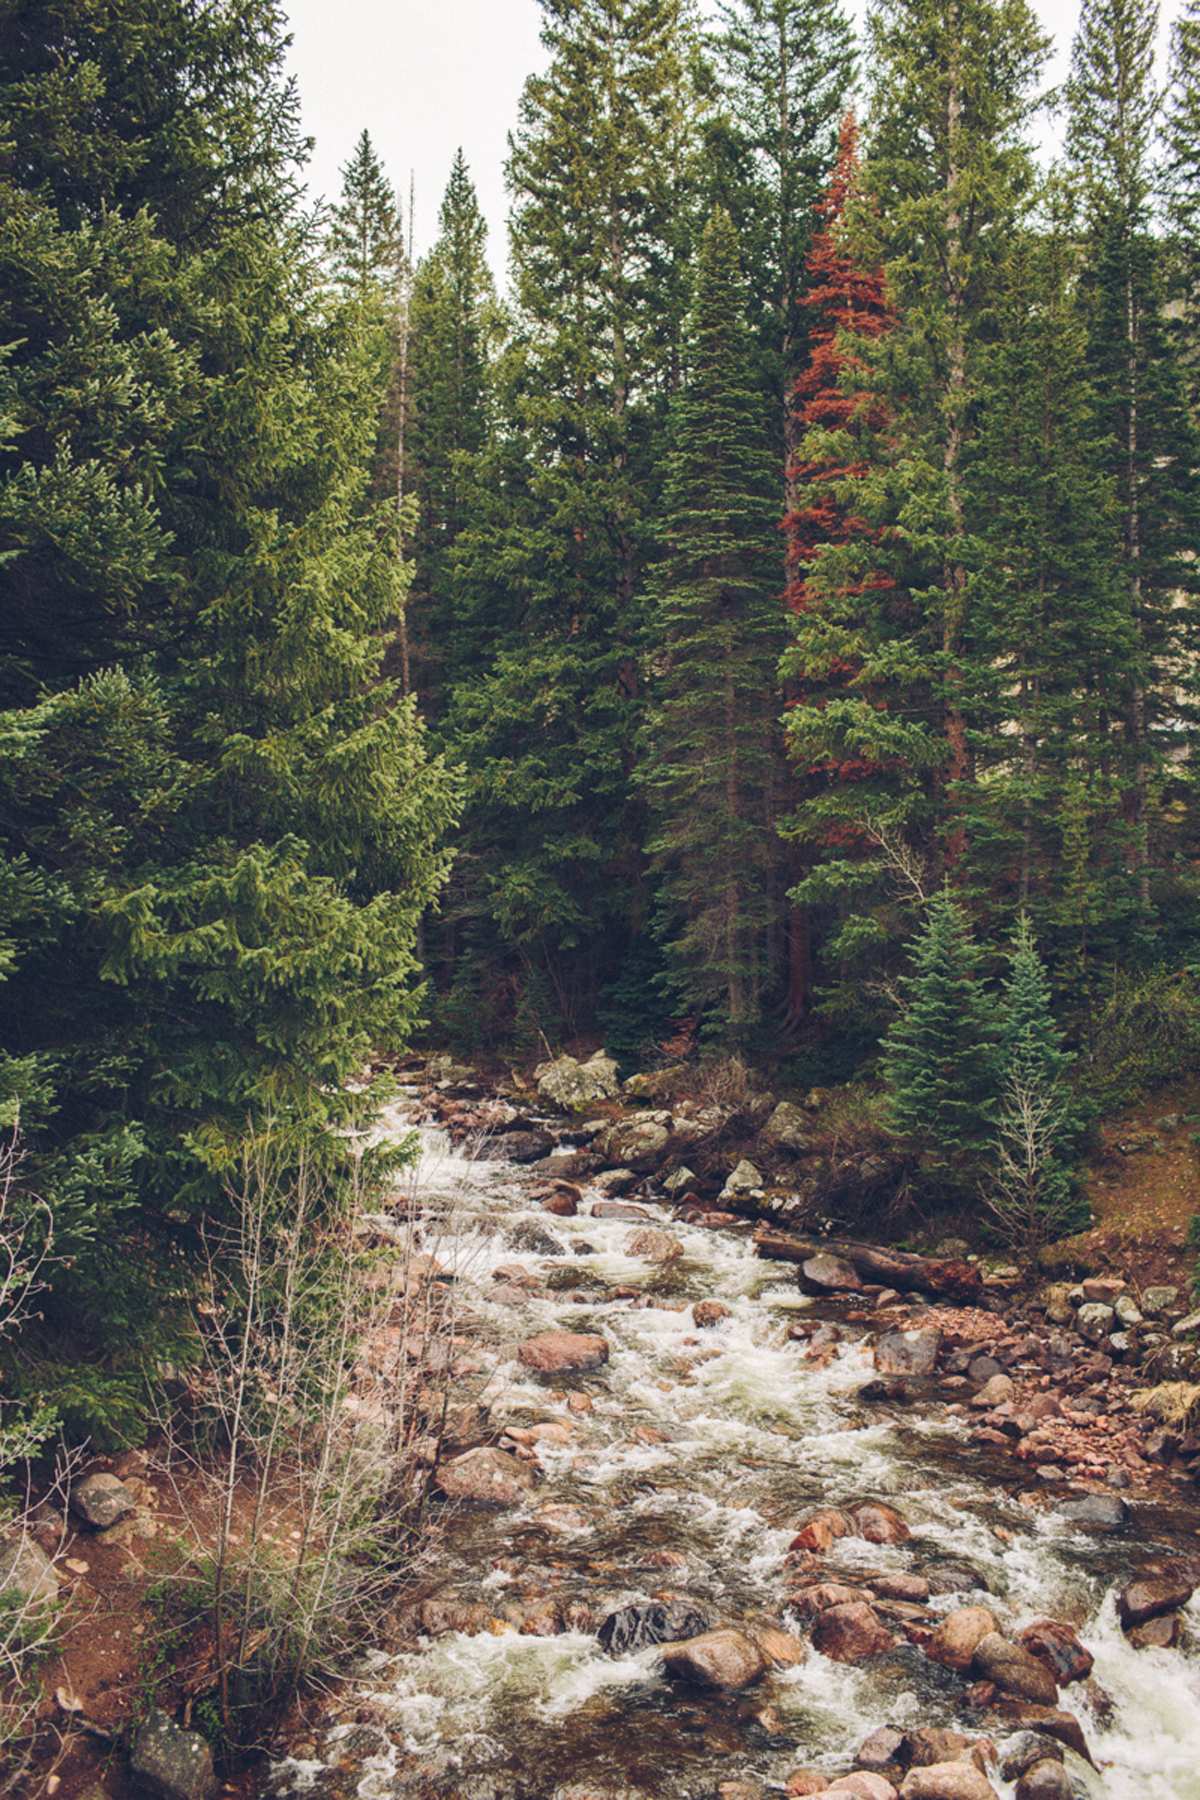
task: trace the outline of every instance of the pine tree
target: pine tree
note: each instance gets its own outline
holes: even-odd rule
[[[912,619],[910,663],[920,658],[939,709],[937,758],[938,806],[946,860],[952,868],[964,851],[972,765],[968,712],[978,672],[972,665],[969,581],[973,555],[966,491],[984,349],[997,273],[1033,184],[1033,163],[1023,131],[1033,106],[1030,94],[1050,45],[1024,0],[956,0],[950,8],[924,0],[887,0],[868,17],[875,83],[866,184],[876,203],[872,244],[885,265],[891,295],[905,326],[888,344],[889,388],[901,447],[897,474],[902,496],[895,528],[915,560],[908,582]]]
[[[396,271],[404,252],[401,216],[393,188],[376,156],[369,134],[364,128],[350,160],[341,171],[343,184],[341,197],[331,212],[326,248],[333,278],[343,295],[363,309],[394,303]]]
[[[759,1022],[773,982],[773,866],[778,857],[774,810],[780,774],[773,722],[779,708],[774,677],[783,635],[776,576],[777,505],[773,458],[763,439],[737,242],[728,215],[718,209],[704,231],[686,337],[688,378],[673,408],[673,443],[663,507],[668,553],[654,574],[646,656],[654,670],[638,769],[649,811],[648,852],[661,881],[665,916],[660,928],[676,971],[671,981],[681,1007],[735,1038]]]
[[[926,921],[912,947],[913,974],[900,978],[905,1007],[884,1041],[882,1070],[890,1128],[921,1154],[925,1167],[934,1174],[961,1176],[973,1155],[984,1148],[993,1126],[997,1077],[995,1012],[979,981],[980,950],[972,941],[966,917],[947,888],[929,900]]]
[[[838,125],[855,75],[856,53],[852,26],[835,0],[733,0],[720,8],[722,28],[715,41],[720,87],[730,125],[715,115],[708,131],[709,183],[730,213],[739,236],[764,384],[771,405],[767,421],[784,475],[795,445],[789,396],[805,355],[805,270],[816,210],[836,158]]]
[[[1089,253],[1086,278],[1092,376],[1106,403],[1101,422],[1111,440],[1108,465],[1116,486],[1120,521],[1119,555],[1138,645],[1126,676],[1125,731],[1129,769],[1127,809],[1132,831],[1132,860],[1144,912],[1151,911],[1151,793],[1155,769],[1174,740],[1180,708],[1174,689],[1180,662],[1191,657],[1195,607],[1179,601],[1198,592],[1191,556],[1200,524],[1196,478],[1198,453],[1164,319],[1159,248],[1150,232],[1150,204],[1155,184],[1153,149],[1160,100],[1153,83],[1153,47],[1157,13],[1152,0],[1087,0],[1081,14],[1068,87],[1068,148],[1088,191]]]
[[[1197,337],[1200,330],[1200,7],[1195,0],[1187,0],[1171,27],[1171,57],[1164,123],[1166,158],[1163,180],[1170,231],[1170,295],[1178,307],[1177,336],[1188,375],[1193,418],[1197,413]]]
[[[490,358],[499,326],[498,302],[485,252],[486,228],[461,150],[456,155],[439,216],[439,239],[415,272],[411,310],[410,418],[407,440],[408,479],[419,506],[413,545],[414,585],[410,600],[418,687],[426,717],[443,714],[450,690],[478,660],[479,646],[457,616],[461,595],[458,541],[476,506],[477,461],[487,442],[490,407]]]

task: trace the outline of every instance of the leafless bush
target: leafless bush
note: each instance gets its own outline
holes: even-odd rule
[[[1062,1096],[1057,1083],[1015,1069],[1005,1083],[997,1126],[997,1166],[983,1196],[997,1231],[1019,1254],[1033,1258],[1041,1246],[1062,1234],[1069,1220],[1074,1205],[1065,1176],[1054,1160],[1054,1143],[1061,1128]]]
[[[284,1176],[268,1137],[251,1143],[235,1193],[236,1225],[208,1247],[208,1299],[196,1318],[203,1358],[191,1386],[191,1437],[173,1430],[168,1464],[189,1521],[190,1549],[179,1575],[201,1599],[214,1650],[201,1679],[215,1689],[219,1725],[231,1745],[269,1737],[300,1679],[331,1674],[341,1651],[360,1637],[410,1559],[430,1469],[436,1461],[454,1303],[414,1217],[397,1219],[364,1184],[340,1205],[310,1166]]]

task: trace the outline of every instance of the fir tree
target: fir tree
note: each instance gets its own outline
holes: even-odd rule
[[[996,1030],[993,1007],[979,981],[980,950],[972,941],[966,917],[946,888],[929,901],[926,921],[912,947],[913,974],[900,978],[905,1007],[883,1043],[882,1076],[885,1084],[890,1129],[921,1153],[926,1168],[937,1174],[962,1175],[971,1157],[984,1148],[993,1125],[997,1077]]]
[[[343,185],[340,200],[332,209],[326,245],[333,279],[342,293],[362,308],[393,302],[397,271],[404,249],[400,210],[393,189],[377,157],[367,131],[363,130],[350,160],[341,171]]]
[[[681,1006],[736,1037],[758,1022],[771,989],[779,948],[771,943],[777,857],[774,811],[779,772],[773,721],[779,709],[774,676],[782,641],[777,568],[777,505],[772,456],[763,440],[736,239],[728,215],[718,209],[703,233],[687,335],[688,378],[673,409],[673,445],[663,506],[668,554],[655,572],[647,651],[654,670],[639,767],[651,821],[647,848],[662,883],[666,917],[660,928],[676,970],[672,983]]]

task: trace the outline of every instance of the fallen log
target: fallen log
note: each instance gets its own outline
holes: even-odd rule
[[[823,1253],[845,1259],[865,1280],[903,1292],[919,1290],[964,1303],[976,1302],[982,1290],[982,1278],[978,1267],[962,1261],[923,1257],[902,1251],[832,1239],[806,1237],[763,1224],[756,1229],[752,1239],[759,1257],[801,1264]]]

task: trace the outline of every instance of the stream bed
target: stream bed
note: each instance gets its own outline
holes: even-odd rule
[[[1050,1495],[1023,1504],[1029,1473],[967,1441],[966,1424],[933,1389],[909,1406],[864,1404],[857,1392],[873,1375],[871,1325],[842,1301],[806,1299],[790,1266],[758,1259],[745,1226],[721,1231],[677,1222],[666,1207],[638,1202],[683,1248],[662,1263],[629,1254],[630,1220],[590,1215],[591,1190],[576,1218],[543,1213],[512,1166],[452,1157],[439,1134],[426,1131],[414,1188],[422,1210],[421,1244],[454,1279],[457,1336],[481,1364],[473,1390],[490,1404],[491,1436],[545,1428],[538,1441],[519,1440],[540,1479],[519,1506],[442,1508],[423,1594],[475,1609],[471,1628],[412,1633],[403,1647],[366,1647],[336,1723],[272,1768],[270,1794],[379,1800],[404,1795],[490,1800],[746,1800],[781,1792],[797,1769],[842,1775],[875,1728],[949,1727],[997,1741],[1017,1727],[1000,1713],[967,1704],[964,1678],[933,1662],[898,1632],[895,1647],[854,1666],[814,1652],[806,1624],[785,1608],[788,1547],[808,1512],[874,1498],[897,1509],[910,1534],[898,1544],[839,1539],[825,1554],[823,1580],[853,1580],[864,1572],[973,1571],[989,1592],[934,1595],[935,1614],[985,1600],[1007,1636],[1041,1616],[1070,1623],[1096,1660],[1092,1680],[1063,1688],[1058,1704],[1078,1717],[1096,1766],[1066,1753],[1075,1793],[1098,1800],[1200,1800],[1200,1592],[1189,1602],[1182,1649],[1133,1649],[1117,1623],[1114,1594],[1143,1560],[1200,1551],[1200,1509],[1189,1486],[1167,1505],[1132,1505],[1129,1525],[1101,1532],[1058,1519]],[[613,1610],[656,1600],[690,1602],[714,1625],[774,1626],[794,1633],[802,1656],[740,1692],[721,1692],[665,1677],[658,1647],[610,1655],[595,1632]],[[600,1334],[610,1349],[606,1365],[588,1374],[538,1375],[517,1362],[519,1344],[548,1331]],[[800,1319],[835,1321],[841,1334],[826,1361],[787,1335]],[[516,1263],[541,1285],[524,1299],[492,1272]],[[729,1315],[699,1330],[692,1306],[715,1298]],[[998,1794],[1013,1790],[990,1769]]]

